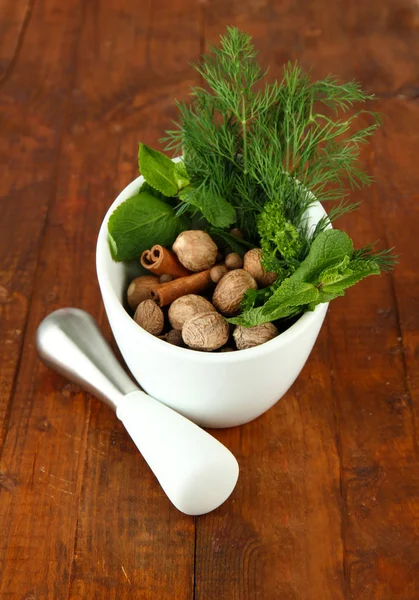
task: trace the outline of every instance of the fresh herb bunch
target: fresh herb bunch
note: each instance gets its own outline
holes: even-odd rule
[[[285,66],[283,79],[261,88],[260,83],[267,73],[259,67],[250,36],[234,28],[229,28],[219,47],[212,48],[196,68],[210,88],[192,88],[192,104],[178,103],[180,118],[177,129],[168,132],[166,149],[182,155],[192,183],[181,195],[182,200],[199,208],[213,225],[227,226],[235,221],[250,241],[258,245],[261,240],[266,266],[280,273],[285,269],[293,268],[307,256],[310,246],[304,223],[307,209],[315,197],[320,201],[340,199],[341,203],[334,213],[334,219],[358,205],[343,201],[345,183],[354,188],[370,183],[370,179],[358,166],[359,144],[366,142],[380,124],[376,113],[359,111],[349,117],[345,114],[356,103],[363,103],[373,98],[363,92],[358,83],[339,84],[331,75],[322,81],[312,82],[297,64]],[[373,122],[353,134],[351,126],[364,112]],[[328,226],[328,219],[324,219],[314,233],[314,237]]]
[[[358,161],[360,145],[368,141],[379,125],[378,114],[365,110],[353,111],[353,105],[373,100],[354,81],[342,85],[332,76],[313,82],[296,63],[285,65],[283,80],[260,86],[266,74],[257,63],[255,50],[250,36],[234,28],[229,28],[218,47],[212,48],[195,67],[208,86],[192,88],[190,104],[178,103],[179,120],[164,140],[167,150],[183,157],[182,162],[174,163],[164,155],[141,144],[139,155],[140,169],[146,180],[138,195],[120,206],[109,220],[110,243],[114,258],[121,260],[131,258],[149,245],[150,234],[156,234],[152,243],[169,244],[180,230],[190,227],[191,219],[200,218],[213,238],[242,251],[250,245],[262,248],[265,268],[277,274],[277,281],[269,288],[249,293],[244,301],[242,314],[230,321],[248,326],[296,315],[343,294],[345,289],[368,275],[391,269],[395,260],[389,251],[377,252],[370,245],[356,251],[346,233],[330,229],[331,222],[359,205],[347,200],[348,188],[352,190],[371,183],[371,178],[361,170]],[[307,211],[316,200],[322,202],[334,200],[339,202],[313,227],[309,226]],[[244,231],[246,243],[231,237],[227,230],[234,225]],[[353,130],[356,122],[369,121],[367,126]]]

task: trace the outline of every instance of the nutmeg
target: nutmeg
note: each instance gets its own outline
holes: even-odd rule
[[[210,236],[206,232],[199,230],[189,230],[181,233],[175,241],[172,248],[178,259],[184,267],[193,272],[198,272],[210,268],[215,264],[218,252],[218,248]]]
[[[239,228],[234,228],[230,230],[230,235],[231,235],[239,239],[244,239],[244,236],[242,232]]]
[[[218,312],[212,311],[211,312],[201,313],[192,317],[185,322],[182,329],[182,334],[183,340],[187,346],[193,349],[208,351],[217,350],[227,343],[229,336],[229,326],[225,319]]]
[[[243,266],[243,260],[241,256],[237,253],[235,252],[231,252],[233,253],[228,254],[225,259],[225,266],[226,266],[228,270],[232,270],[242,268]]]
[[[242,269],[237,269],[227,273],[220,281],[217,285],[214,292],[212,300],[216,309],[226,316],[233,316],[238,312],[245,293],[249,289],[257,290],[257,284],[253,277],[246,271]]]
[[[227,267],[223,264],[219,264],[212,267],[210,273],[210,277],[213,282],[214,283],[218,283],[221,279],[228,271]]]
[[[138,277],[131,282],[128,288],[127,293],[127,300],[129,305],[131,309],[135,311],[139,304],[145,300],[151,299],[151,289],[159,283],[159,278],[155,276],[151,275],[147,275]]]
[[[193,294],[188,294],[177,299],[170,305],[168,315],[170,323],[174,329],[181,329],[186,321],[195,315],[200,313],[213,311],[215,312],[214,306],[207,300],[201,296]]]
[[[255,248],[250,250],[244,255],[243,268],[251,274],[261,288],[266,287],[273,284],[277,277],[276,273],[272,272],[266,271],[262,265],[262,250],[259,248]]]
[[[278,329],[271,323],[265,323],[252,327],[246,328],[240,325],[235,328],[233,335],[237,348],[241,350],[254,347],[262,344],[276,337],[279,333]]]
[[[137,308],[134,317],[134,319],[138,325],[153,335],[157,336],[162,333],[164,326],[164,314],[160,307],[152,300],[149,299],[142,302]]]
[[[172,329],[167,333],[159,337],[161,339],[167,342],[172,345],[178,346],[182,346],[184,345],[181,331],[177,329]]]

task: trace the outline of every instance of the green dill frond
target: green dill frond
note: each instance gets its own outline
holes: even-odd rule
[[[308,253],[315,238],[340,216],[358,208],[358,203],[347,200],[348,193],[371,183],[371,177],[362,170],[358,160],[361,146],[367,142],[380,125],[379,115],[366,109],[374,97],[364,92],[355,81],[342,83],[331,75],[320,81],[312,81],[310,74],[304,72],[297,62],[284,65],[283,79],[259,86],[267,72],[258,64],[257,55],[250,35],[230,26],[220,40],[220,45],[211,48],[195,67],[202,77],[205,85],[192,88],[190,104],[178,103],[179,117],[165,139],[166,149],[176,154],[182,154],[194,193],[188,197],[195,209],[200,209],[212,225],[219,227],[221,221],[227,223],[234,210],[237,226],[241,228],[249,242],[264,247],[264,261],[281,273],[295,270]],[[313,230],[306,226],[307,211],[315,199],[321,202],[337,202]],[[391,255],[375,254],[374,259],[384,266],[391,263]],[[284,234],[298,231],[298,240],[293,236],[293,250],[283,253],[290,239]],[[282,226],[282,234],[274,235],[276,226]],[[211,222],[212,215],[219,215],[218,223]],[[187,195],[181,201],[188,203]]]
[[[374,249],[376,243],[370,244],[354,251],[352,258],[353,261],[360,261],[364,262],[373,261],[379,268],[381,272],[391,272],[394,268],[394,267],[398,262],[399,255],[395,255],[393,252],[394,248],[386,249],[378,251]]]

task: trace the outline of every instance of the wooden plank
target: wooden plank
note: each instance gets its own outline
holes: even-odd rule
[[[134,175],[138,137],[153,145],[168,124],[173,95],[183,96],[189,84],[178,65],[196,59],[199,48],[199,18],[193,19],[193,6],[180,2],[172,4],[170,10],[162,3],[150,2],[146,8],[133,1],[121,9],[117,1],[85,4],[71,100],[68,110],[54,195],[45,232],[16,390],[10,412],[2,458],[2,499],[0,510],[3,565],[0,592],[1,597],[100,598],[191,598],[193,592],[194,520],[174,510],[113,414],[94,400],[91,411],[89,398],[38,363],[32,342],[38,324],[45,314],[65,304],[84,307],[103,322],[103,312],[96,280],[94,258],[97,233],[105,211],[117,193]],[[177,24],[167,37],[168,23]],[[132,173],[126,165],[132,160]]]
[[[396,302],[390,276],[366,282],[342,300],[332,304],[328,320],[307,367],[288,395],[272,410],[255,422],[237,430],[216,433],[237,455],[243,471],[232,500],[233,509],[225,506],[197,522],[196,598],[224,597],[233,598],[352,598],[363,599],[417,598],[417,543],[414,534],[418,521],[418,468],[415,459],[415,436],[403,362]],[[304,67],[313,67],[314,76],[322,77],[333,71],[343,79],[359,78],[367,89],[388,95],[414,96],[418,46],[414,37],[417,9],[411,7],[401,10],[398,2],[349,5],[320,0],[307,7],[291,3],[258,3],[245,12],[241,3],[213,3],[206,10],[206,36],[214,43],[223,23],[235,24],[253,34],[264,65],[276,60],[271,73],[286,60],[298,58]],[[375,190],[362,193],[368,205],[358,214],[342,223],[360,244],[380,238],[394,238],[393,227],[398,217],[400,238],[406,228],[389,191],[387,208],[394,217],[386,224],[382,203]],[[407,367],[417,345],[414,309],[407,285],[415,275],[412,251],[409,274],[396,300],[405,304],[405,318],[411,337]],[[409,156],[402,165],[414,173],[414,136],[408,153],[401,150],[408,137],[409,116],[404,116],[405,134],[390,156]],[[382,134],[388,150],[398,129],[397,122]],[[403,186],[404,169],[400,168],[399,192],[404,189],[404,198],[416,187]],[[374,161],[367,154],[362,159],[369,172],[374,170]],[[389,159],[385,169],[390,190],[393,170]],[[414,244],[413,235],[403,243],[407,254]],[[405,44],[402,37],[407,35],[411,43]]]
[[[49,203],[55,187],[55,168],[63,121],[64,107],[69,85],[69,68],[73,62],[80,3],[72,0],[63,11],[54,15],[54,3],[49,1],[33,10],[32,25],[28,27],[31,7],[23,2],[1,3],[0,13],[4,35],[0,40],[0,51],[9,76],[3,81],[0,107],[2,134],[0,141],[0,160],[4,167],[0,183],[1,229],[0,244],[0,338],[3,342],[0,346],[0,449],[4,438],[3,426],[7,425],[8,411],[24,335],[41,239]],[[10,46],[12,39],[17,40],[20,35],[19,52]]]
[[[378,186],[365,194],[362,212],[342,223],[360,244],[379,237],[402,252],[402,262],[393,276],[367,281],[334,304],[307,368],[287,397],[261,419],[244,427],[215,433],[237,456],[241,465],[240,482],[230,501],[215,512],[197,520],[195,596],[198,600],[217,598],[307,599],[412,600],[417,599],[419,486],[417,461],[418,297],[415,256],[418,110],[414,101],[417,70],[417,8],[391,0],[353,5],[322,0],[303,6],[292,3],[213,3],[206,5],[154,2],[141,6],[129,1],[121,10],[116,2],[86,3],[76,79],[66,118],[63,111],[80,13],[75,2],[58,9],[52,0],[36,6],[17,53],[7,40],[7,56],[13,58],[2,101],[13,152],[5,144],[1,155],[10,166],[0,184],[4,196],[0,240],[0,335],[11,342],[0,362],[1,399],[10,397],[22,341],[25,347],[12,405],[1,405],[6,442],[0,465],[0,596],[6,598],[192,598],[194,521],[177,513],[169,504],[142,460],[110,411],[37,364],[32,341],[38,322],[47,312],[65,304],[81,305],[103,321],[93,262],[96,233],[107,204],[134,175],[138,137],[154,145],[172,115],[172,97],[184,95],[193,75],[186,62],[195,59],[202,25],[213,42],[225,24],[235,23],[255,34],[264,64],[297,57],[319,77],[333,70],[344,78],[360,78],[367,88],[390,98],[380,106],[388,119],[363,163],[377,175]],[[37,253],[50,197],[53,201],[36,276]],[[64,120],[65,126],[59,172],[54,166]],[[34,303],[26,331],[25,322],[35,277]]]
[[[211,598],[293,598],[338,600],[346,597],[342,565],[343,550],[340,527],[339,463],[336,446],[333,401],[330,385],[330,375],[325,358],[327,351],[326,335],[323,333],[302,376],[287,395],[271,410],[253,423],[227,431],[213,431],[217,438],[228,446],[238,458],[241,470],[239,482],[231,500],[215,512],[200,518],[197,523],[196,572],[196,600]]]
[[[344,563],[350,597],[383,600],[394,597],[412,600],[417,597],[417,580],[414,575],[418,566],[419,546],[416,533],[419,513],[419,472],[413,410],[406,378],[406,369],[397,302],[391,276],[383,276],[363,283],[359,294],[349,294],[330,310],[328,326],[337,403],[338,431],[342,468],[343,532],[345,544],[345,558]],[[350,228],[359,246],[371,239],[386,239],[384,224],[387,220],[388,208],[383,203],[380,183],[379,186],[360,194],[366,201],[356,217],[356,228]],[[393,137],[385,124],[374,145],[377,149],[383,136]],[[374,150],[367,157],[374,163]],[[398,270],[404,271],[404,267],[399,265]],[[382,105],[385,113],[387,104]]]
[[[267,600],[303,598],[310,600],[337,600],[346,598],[345,584],[342,566],[344,553],[341,535],[340,508],[340,468],[335,431],[334,401],[329,364],[326,333],[323,332],[301,377],[282,401],[273,409],[253,423],[227,431],[213,432],[237,456],[241,469],[239,483],[230,501],[216,511],[197,520],[196,570],[196,599],[223,598],[262,598]],[[243,11],[240,3],[215,3],[206,9],[206,35],[211,43],[215,42],[225,20],[251,33],[260,52],[260,60],[265,65],[271,64],[271,76],[279,75],[279,66],[272,62],[272,57],[294,58],[298,50],[295,39],[298,30],[292,24],[294,17],[303,8],[288,4],[289,13],[278,4],[261,3],[249,5],[249,11]]]
[[[33,5],[33,1],[29,0],[4,0],[0,6],[0,84],[4,82],[11,74],[19,54],[31,15]]]
[[[27,317],[34,283],[40,246],[45,225],[48,206],[55,189],[56,164],[60,146],[66,103],[71,83],[69,76],[74,59],[81,13],[81,2],[71,1],[57,11],[58,3],[52,0],[34,6],[30,21],[21,37],[18,54],[11,62],[1,98],[4,136],[1,141],[2,164],[7,165],[1,180],[2,214],[0,245],[1,270],[0,275],[0,335],[2,339],[0,363],[1,408],[0,415],[3,450],[0,465],[0,508],[2,523],[0,534],[0,595],[7,598],[32,594],[32,585],[43,576],[44,582],[37,591],[44,595],[47,578],[52,589],[58,582],[56,564],[60,561],[63,547],[56,543],[51,550],[51,564],[43,561],[39,549],[48,537],[48,512],[54,512],[60,496],[73,497],[72,468],[78,461],[72,461],[64,474],[49,477],[48,458],[37,463],[37,453],[49,431],[60,429],[61,417],[55,414],[47,419],[40,406],[32,413],[31,397],[32,380],[29,371],[35,360],[33,341],[34,328],[27,330]],[[51,504],[29,503],[28,498],[42,481]],[[15,390],[15,374],[24,340],[25,353],[21,362],[23,377],[19,379],[13,405],[11,400]],[[51,281],[43,291],[42,300],[47,304],[53,300],[56,287]],[[29,430],[32,443],[25,454],[25,438]],[[32,537],[28,533],[33,522],[37,524],[38,532]],[[70,445],[69,456],[75,457],[75,449]],[[19,37],[19,26],[17,22],[15,35]],[[69,419],[70,432],[73,424]],[[49,451],[54,456],[54,447]]]
[[[417,32],[419,17],[419,8],[417,4],[403,0],[371,0],[367,2],[348,3],[343,0],[313,0],[308,3],[260,0],[255,2],[213,0],[204,6],[206,39],[211,43],[217,43],[219,35],[229,25],[234,25],[252,34],[258,42],[259,55],[263,64],[271,66],[270,75],[274,74],[276,69],[289,60],[298,60],[304,69],[311,69],[314,77],[324,77],[330,73],[349,79],[356,78],[370,91],[382,96],[400,94],[414,97],[418,92],[417,76],[418,72],[419,39]]]
[[[165,599],[171,597],[181,600],[193,597],[194,543],[194,520],[179,513],[169,502],[122,427],[108,409],[95,403],[89,429],[85,475],[78,519],[70,598],[124,598]],[[136,159],[139,139],[155,146],[164,129],[170,125],[173,97],[184,97],[191,82],[191,71],[184,66],[190,61],[196,60],[199,49],[199,24],[197,8],[192,2],[152,2],[146,11],[135,2],[123,6],[129,17],[118,23],[119,3],[106,2],[106,10],[87,20],[81,52],[88,57],[94,25],[99,30],[101,41],[115,36],[115,21],[118,25],[120,47],[113,48],[107,64],[114,77],[120,77],[114,88],[99,93],[100,107],[106,111],[84,125],[89,135],[82,134],[66,157],[66,162],[75,170],[81,147],[88,167],[80,168],[82,179],[98,178],[93,197],[100,198],[101,210],[92,210],[92,219],[102,218],[106,207],[120,189],[137,175]],[[78,85],[93,107],[98,106],[95,94],[105,74],[96,73],[92,82],[89,62],[83,62]],[[117,171],[112,197],[106,180],[100,179],[100,172],[113,172]],[[127,70],[118,73],[119,56],[129,57]],[[91,294],[89,290],[82,302],[84,307],[88,305]],[[109,149],[102,155],[101,150],[107,143]],[[100,154],[100,166],[93,165]],[[107,124],[106,132],[102,131],[102,122]],[[109,142],[109,131],[114,132]],[[92,67],[98,57],[92,58]],[[93,313],[98,307],[91,306]]]
[[[400,353],[407,376],[404,401],[411,405],[415,421],[416,444],[418,442],[419,420],[419,372],[418,368],[419,354],[419,284],[417,276],[417,226],[419,222],[419,205],[418,201],[419,175],[416,167],[419,117],[419,108],[416,101],[407,101],[403,98],[395,98],[384,103],[381,109],[385,117],[385,127],[377,136],[374,151],[374,174],[376,178],[382,215],[380,220],[386,245],[395,246],[396,252],[400,254],[399,264],[393,273],[393,285],[396,296],[401,340],[392,351],[396,354]]]

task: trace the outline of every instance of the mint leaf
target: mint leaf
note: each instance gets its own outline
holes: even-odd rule
[[[178,217],[171,206],[148,193],[144,192],[129,198],[116,209],[109,218],[108,227],[110,249],[114,260],[119,261],[130,260],[138,257],[145,250],[158,243],[164,246],[170,246],[180,232],[188,228],[188,219],[184,217]]]
[[[345,255],[351,257],[353,253],[353,246],[352,241],[347,234],[342,231],[334,229],[329,229],[319,234],[312,244],[308,255],[294,274],[293,277],[298,275],[298,279],[314,283],[318,283],[322,272],[345,259]]]
[[[176,195],[178,191],[177,180],[176,182],[174,163],[165,155],[149,147],[144,144],[140,143],[139,150],[139,168],[147,183],[166,196],[169,197]]]
[[[145,192],[146,192],[155,197],[164,201],[165,201],[166,197],[166,196],[153,187],[148,183],[144,181],[140,188],[138,193],[141,194]]]
[[[180,190],[190,184],[190,182],[186,167],[183,161],[178,161],[180,162],[174,163],[174,172],[177,185],[178,189]]]
[[[231,318],[227,319],[228,322],[235,325],[240,325],[246,327],[252,327],[269,321],[270,320],[265,318],[262,312],[262,307],[258,307],[245,311],[241,314],[236,317]]]
[[[265,304],[263,307],[263,314],[270,316],[270,320],[275,320],[289,315],[289,308],[299,307],[314,301],[318,298],[319,292],[317,288],[312,284],[304,281],[299,281],[294,276],[285,279]]]
[[[293,276],[283,281],[266,303],[261,307],[249,310],[244,312],[240,315],[229,320],[230,323],[242,325],[246,327],[253,326],[283,318],[292,316],[301,312],[306,305],[317,301],[319,294],[318,289],[313,285],[309,283],[295,280]]]
[[[344,278],[347,273],[352,271],[348,270],[348,266],[350,261],[350,257],[346,254],[343,260],[325,269],[320,275],[319,280],[323,286],[330,285],[334,283],[338,282]]]
[[[203,187],[196,189],[190,184],[179,193],[179,198],[183,201],[199,209],[207,220],[208,222],[217,227],[225,228],[235,222],[236,218],[235,210],[231,204],[216,192]]]
[[[328,302],[336,297],[344,295],[344,291],[349,287],[354,285],[369,275],[375,275],[380,274],[380,270],[377,264],[372,260],[354,260],[349,263],[348,267],[335,274],[333,280],[330,280],[330,273],[325,276],[322,272],[320,279],[321,279],[320,294],[319,302]]]
[[[247,327],[295,315],[306,310],[312,310],[320,303],[328,302],[339,296],[343,296],[346,289],[369,275],[380,273],[380,268],[374,260],[367,260],[357,257],[351,260],[354,253],[352,241],[345,233],[338,230],[327,230],[320,234],[313,242],[309,254],[292,276],[282,282],[262,307],[245,309],[241,315],[229,320],[231,323],[243,325]]]

